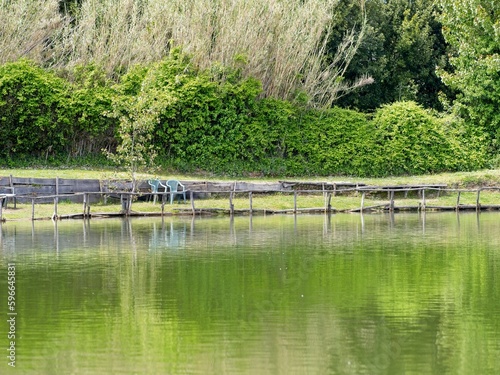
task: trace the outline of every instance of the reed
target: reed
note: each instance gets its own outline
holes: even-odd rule
[[[49,65],[54,58],[54,51],[59,46],[61,35],[68,26],[69,22],[64,16],[59,13],[59,5],[57,0],[0,0],[0,63],[8,62],[17,60],[21,58],[27,58],[38,62],[42,62]]]
[[[356,82],[348,83],[341,79],[363,36],[364,24],[361,19],[359,30],[352,30],[344,39],[333,58],[326,59],[328,38],[335,21],[331,18],[338,0],[210,0],[83,0],[78,10],[65,16],[59,13],[57,0],[24,0],[4,1],[0,15],[5,22],[0,28],[0,47],[7,52],[0,57],[0,62],[11,61],[23,56],[53,67],[69,69],[77,65],[95,63],[103,67],[109,75],[115,78],[134,64],[144,64],[164,58],[173,46],[182,46],[193,58],[193,62],[202,69],[218,64],[242,69],[244,76],[253,76],[262,82],[265,95],[283,99],[293,99],[301,92],[308,94],[311,105],[328,105],[344,93],[371,82],[371,78],[363,77]]]

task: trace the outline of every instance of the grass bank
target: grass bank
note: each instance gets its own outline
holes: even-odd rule
[[[155,174],[149,174],[145,173],[137,175],[141,179],[157,178],[164,179],[175,178],[181,180],[222,181],[261,181],[266,182],[280,180],[305,181],[321,181],[328,182],[343,181],[356,182],[380,186],[415,184],[445,184],[452,188],[472,188],[488,186],[500,186],[500,169],[494,169],[471,172],[466,172],[446,173],[412,176],[404,176],[380,178],[364,178],[344,176],[317,177],[313,176],[305,178],[281,177],[283,178],[263,178],[258,176],[237,178],[232,177],[218,176],[211,174],[197,174],[193,175],[173,174],[169,172],[160,171]],[[0,176],[28,177],[39,178],[52,178],[56,177],[63,178],[100,179],[126,179],[130,177],[125,171],[121,171],[114,169],[78,169],[74,168],[60,169],[0,169]]]

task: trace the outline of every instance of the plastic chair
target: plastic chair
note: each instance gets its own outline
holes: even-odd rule
[[[148,180],[148,184],[150,185],[152,194],[153,194],[153,203],[155,204],[157,200],[157,196],[160,191],[161,188],[163,188],[164,192],[167,192],[167,186],[163,185],[159,179],[151,179],[153,180]]]
[[[166,184],[168,188],[170,196],[170,204],[172,204],[175,196],[183,197],[184,203],[186,200],[186,190],[184,185],[177,180],[167,180]]]

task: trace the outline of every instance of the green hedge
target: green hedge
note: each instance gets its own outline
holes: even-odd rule
[[[68,99],[66,95],[67,91],[67,82],[53,74],[48,73],[28,61],[21,61],[0,66],[0,156],[10,158],[26,154],[41,155],[51,153],[58,153],[63,151],[68,133],[67,128],[69,121],[65,114],[64,107]]]
[[[484,166],[487,157],[480,134],[471,133],[459,120],[430,113],[413,102],[400,102],[382,107],[370,116],[354,111],[337,108],[322,110],[307,109],[302,104],[261,97],[262,89],[259,81],[243,78],[239,70],[215,66],[203,71],[193,66],[190,59],[179,50],[173,50],[169,58],[150,65],[133,67],[118,83],[108,81],[97,66],[80,67],[70,74],[71,79],[64,79],[52,72],[44,70],[27,61],[21,61],[0,66],[0,158],[4,160],[52,155],[59,157],[99,155],[104,148],[112,151],[120,140],[117,136],[120,116],[135,116],[126,113],[130,99],[141,96],[142,112],[154,107],[158,114],[158,120],[152,134],[153,143],[158,154],[157,163],[172,170],[187,172],[203,171],[238,176],[253,174],[272,176],[340,175],[353,176],[379,176],[428,173],[476,169]]]
[[[419,174],[449,171],[468,170],[482,167],[486,158],[485,148],[481,144],[481,138],[471,133],[461,133],[462,126],[458,120],[443,119],[433,115],[414,102],[398,102],[383,107],[377,110],[372,120],[368,122],[362,133],[364,141],[360,143],[360,153],[363,157],[359,161],[360,168],[365,175],[376,176]]]
[[[103,80],[97,67],[78,68],[73,76],[74,83],[59,77],[53,72],[47,71],[26,60],[0,65],[0,158],[11,160],[30,157],[35,158],[45,157],[84,156],[90,153],[100,153],[102,148],[116,144],[114,137],[115,120],[105,115],[112,107],[114,92],[109,83]]]

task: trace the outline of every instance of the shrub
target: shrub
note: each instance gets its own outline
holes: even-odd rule
[[[420,106],[413,102],[397,102],[377,110],[372,121],[368,122],[365,134],[370,137],[362,144],[364,157],[361,163],[367,175],[376,176],[414,174],[432,173],[474,168],[479,166],[484,158],[482,151],[474,148],[477,143],[477,137],[472,134],[461,134],[458,129],[445,126],[445,121],[432,115]],[[470,144],[466,144],[463,139],[464,135]]]
[[[294,172],[302,174],[335,175],[356,175],[362,173],[357,168],[355,160],[364,156],[358,154],[359,146],[363,141],[360,131],[364,129],[367,120],[364,114],[350,110],[338,108],[333,108],[328,110],[318,111],[309,110],[302,113],[301,120],[293,131],[289,138],[293,141],[286,148],[291,152],[287,155],[291,160],[301,155],[303,166],[301,171],[294,168]]]
[[[70,122],[65,111],[69,103],[67,92],[67,83],[53,74],[38,67],[34,64],[24,59],[14,63],[10,63],[0,66],[0,118],[2,125],[0,129],[0,156],[7,157],[24,154],[28,155],[45,156],[62,151],[66,145]]]

